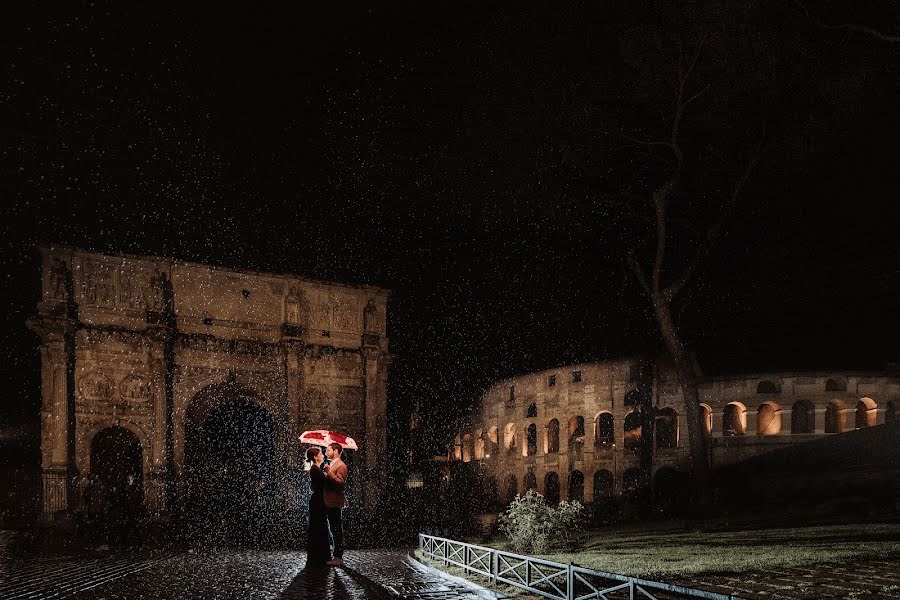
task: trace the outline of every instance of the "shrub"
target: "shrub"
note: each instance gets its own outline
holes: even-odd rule
[[[530,552],[542,554],[553,548],[571,547],[580,539],[583,527],[583,506],[577,501],[568,502],[564,501],[555,507],[548,506],[543,496],[532,489],[524,495],[517,495],[505,512],[500,515],[498,522],[499,529],[506,535],[515,551],[522,553]]]

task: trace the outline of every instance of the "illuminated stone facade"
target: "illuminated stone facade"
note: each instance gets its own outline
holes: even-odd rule
[[[520,376],[497,383],[484,394],[481,423],[457,436],[449,459],[480,463],[501,504],[516,495],[531,487],[552,498],[592,500],[620,494],[639,482],[642,421],[638,407],[640,364],[624,360],[570,366]],[[897,420],[900,403],[900,377],[879,374],[845,373],[781,373],[701,378],[700,388],[712,466],[721,466],[800,441]],[[649,377],[648,387],[653,411],[652,483],[688,470],[689,456],[685,411],[680,388],[673,374],[656,366]]]
[[[390,361],[385,319],[389,292],[381,288],[314,281],[295,276],[246,272],[161,258],[99,255],[75,249],[43,247],[42,252],[42,293],[37,315],[28,325],[41,336],[43,513],[46,520],[61,510],[76,507],[91,467],[91,445],[97,433],[114,426],[131,432],[140,443],[145,504],[153,518],[165,518],[184,489],[185,432],[190,420],[202,421],[219,403],[238,398],[262,407],[274,418],[276,478],[281,502],[290,502],[290,474],[300,463],[298,435],[303,429],[325,428],[346,431],[361,444],[355,463],[363,489],[357,488],[357,499],[369,505],[375,501],[373,483],[383,478],[386,458],[386,386]]]

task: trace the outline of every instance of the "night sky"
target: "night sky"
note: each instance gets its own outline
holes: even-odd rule
[[[784,0],[729,12],[712,3],[645,3],[399,2],[329,8],[313,13],[306,2],[280,8],[257,3],[235,8],[97,2],[10,8],[0,55],[5,63],[0,99],[3,355],[0,424],[37,426],[39,401],[38,339],[24,326],[39,298],[37,243],[61,243],[101,252],[157,255],[232,267],[386,286],[393,289],[390,330],[395,363],[390,392],[397,416],[415,401],[423,404],[427,425],[440,437],[462,419],[487,385],[505,376],[576,362],[659,350],[644,298],[624,266],[623,253],[648,231],[631,213],[645,213],[651,193],[673,164],[668,151],[641,142],[666,138],[671,121],[679,52],[687,59],[705,39],[689,92],[704,90],[688,110],[682,132],[689,165],[673,214],[702,230],[757,147],[760,159],[716,249],[676,310],[683,336],[707,373],[816,369],[881,369],[900,358],[900,247],[899,236],[900,44],[832,25],[853,22],[900,33],[900,8],[893,2],[874,3],[855,15],[832,3],[804,4]],[[672,266],[688,257],[696,239],[687,227],[673,232]]]

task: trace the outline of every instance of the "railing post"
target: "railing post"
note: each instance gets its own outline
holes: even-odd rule
[[[492,550],[491,553],[491,580],[493,585],[497,585],[499,568],[498,565],[498,556],[497,552]]]
[[[567,600],[574,600],[574,577],[573,564],[570,562],[567,569]]]

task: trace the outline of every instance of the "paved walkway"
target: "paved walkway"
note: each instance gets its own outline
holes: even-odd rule
[[[61,598],[118,600],[151,599],[246,599],[323,600],[327,599],[406,598],[412,600],[476,599],[481,597],[468,588],[417,568],[407,560],[407,553],[399,550],[369,550],[347,552],[345,568],[304,570],[305,553],[288,551],[238,550],[217,549],[199,552],[100,552],[23,558],[14,556],[0,534],[0,597],[5,599],[34,598]]]

